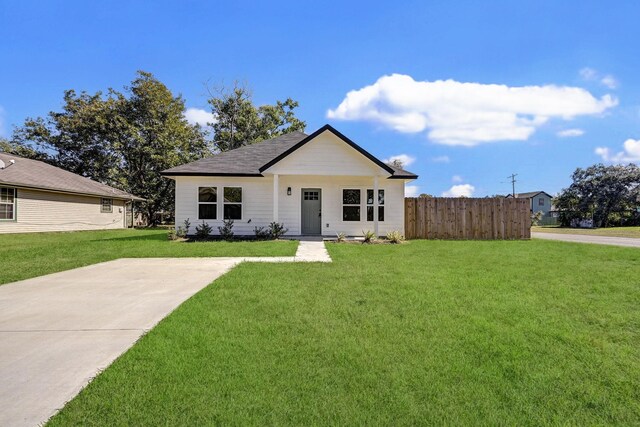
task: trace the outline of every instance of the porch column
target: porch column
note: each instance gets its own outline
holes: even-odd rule
[[[374,232],[377,237],[379,232],[378,227],[378,220],[379,222],[378,213],[378,206],[379,202],[378,197],[378,175],[374,176],[373,189],[373,210],[374,228]]]
[[[279,211],[278,212],[279,205],[279,175],[274,173],[273,178],[273,221],[276,222],[280,222],[278,221]]]

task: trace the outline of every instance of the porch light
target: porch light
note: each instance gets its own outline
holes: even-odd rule
[[[291,187],[288,187],[287,190],[287,195],[290,196],[292,191],[291,192]]]

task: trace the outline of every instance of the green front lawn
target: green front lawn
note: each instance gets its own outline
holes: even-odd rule
[[[592,229],[566,228],[555,226],[547,226],[537,227],[535,226],[531,228],[531,232],[559,233],[564,234],[573,234],[590,235],[614,237],[621,237],[640,238],[640,227],[636,226],[632,227],[616,227]]]
[[[194,243],[172,242],[167,239],[167,230],[131,230],[92,231],[57,233],[7,234],[0,236],[0,284],[37,276],[124,257],[210,257],[223,256],[294,256],[297,246],[296,241],[247,242],[200,242]]]
[[[51,425],[416,425],[532,425],[555,424],[579,425],[612,424],[627,425],[640,424],[640,250],[634,249],[533,240],[485,242],[414,241],[400,246],[328,244],[333,264],[242,264],[183,304],[98,377],[51,421]]]

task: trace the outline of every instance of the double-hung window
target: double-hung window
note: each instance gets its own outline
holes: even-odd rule
[[[109,198],[101,198],[101,213],[112,213],[113,211],[113,199]]]
[[[203,220],[213,220],[217,219],[217,187],[198,187],[198,219]]]
[[[0,220],[16,220],[16,189],[12,188],[0,187]]]
[[[367,221],[374,221],[374,189],[367,189]],[[378,189],[378,221],[384,221],[384,189]]]
[[[538,204],[539,206],[543,206],[545,205],[545,201],[544,198],[539,198],[538,200]]]
[[[360,221],[361,215],[361,189],[343,189],[342,193],[342,199],[343,221]]]
[[[224,195],[223,218],[226,220],[238,220],[242,219],[242,187],[224,187]]]

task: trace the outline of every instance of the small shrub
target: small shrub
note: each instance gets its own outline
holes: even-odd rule
[[[178,239],[178,236],[176,230],[172,228],[172,229],[169,230],[168,235],[168,239],[172,241]]]
[[[344,242],[346,239],[346,234],[344,232],[340,232],[336,234],[337,238],[337,242]]]
[[[269,226],[269,234],[271,239],[278,239],[288,232],[288,231],[287,227],[286,229],[283,223],[272,222]]]
[[[190,228],[191,226],[190,219],[188,218],[183,222],[184,236],[181,237],[186,237],[189,233]]]
[[[367,244],[370,243],[376,239],[376,237],[375,233],[369,230],[363,230],[363,236],[364,238],[363,243]]]
[[[207,239],[213,230],[213,228],[203,220],[202,222],[203,223],[195,227],[195,237],[199,239]]]
[[[232,240],[234,235],[233,229],[234,223],[234,221],[229,219],[230,220],[225,220],[223,221],[223,225],[218,227],[218,230],[221,237],[225,240]]]
[[[264,227],[259,227],[255,226],[254,229],[255,236],[257,240],[266,240],[270,238],[270,231]]]
[[[400,243],[404,241],[404,237],[401,232],[397,230],[389,231],[386,235],[387,240],[391,243],[396,244]]]

